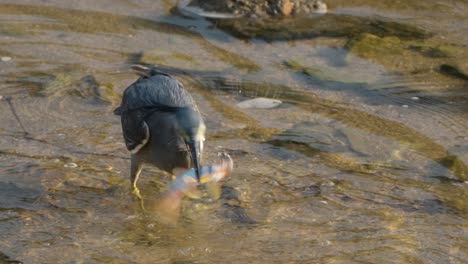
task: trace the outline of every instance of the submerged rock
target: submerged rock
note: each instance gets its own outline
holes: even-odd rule
[[[265,18],[261,19],[244,19],[218,20],[216,26],[238,37],[246,39],[253,38],[262,39],[267,41],[305,39],[319,37],[343,37],[351,39],[366,33],[372,34],[381,38],[393,36],[403,40],[424,39],[430,37],[431,34],[417,27],[411,25],[390,21],[385,21],[374,18],[362,17],[343,14],[329,14],[317,16],[298,16],[282,19]]]
[[[439,71],[443,74],[447,75],[463,80],[468,81],[468,65],[465,65],[464,69],[462,65],[458,65],[442,64],[439,69]]]
[[[350,153],[354,152],[360,156],[366,157],[375,162],[390,162],[395,160],[399,160],[398,154],[401,148],[397,142],[365,132],[356,128],[346,126],[338,123],[303,122],[295,125],[291,128],[272,138],[272,141],[278,143],[280,142],[306,145],[312,150],[317,150],[335,153]],[[275,144],[279,146],[284,144]]]
[[[376,135],[370,134],[364,131],[351,127],[343,126],[339,131],[347,138],[349,145],[350,149],[362,155],[370,158],[375,161],[384,162],[390,162],[394,160],[398,160],[402,158],[398,156],[400,152],[400,147],[398,143],[394,141]]]
[[[348,50],[357,55],[363,58],[379,61],[379,57],[383,56],[400,55],[403,48],[400,39],[394,36],[384,37],[380,37],[373,34],[367,33],[363,33],[357,37],[350,40],[345,46]]]
[[[12,209],[16,208],[27,209],[36,208],[38,205],[32,201],[38,197],[39,197],[43,190],[39,189],[34,189],[31,187],[22,187],[15,184],[11,183],[0,182],[0,209]]]
[[[72,78],[73,78],[70,74],[60,73],[55,76],[55,78],[46,84],[44,86],[38,93],[39,95],[46,96],[50,96],[58,94],[63,92],[66,88],[66,87],[70,87],[73,81]]]
[[[151,50],[143,52],[140,57],[138,63],[152,64],[163,65],[168,65],[174,67],[189,68],[191,65],[196,67],[201,66],[201,63],[197,61],[190,55],[183,53],[166,51],[164,50],[157,49],[155,50]]]
[[[346,138],[340,135],[339,131],[333,127],[328,125],[316,122],[311,122],[307,121],[295,125],[291,128],[272,138],[273,141],[278,141],[289,142],[293,143],[304,144],[314,149],[332,152],[341,152],[348,151],[346,144]]]
[[[455,57],[459,52],[460,48],[454,45],[444,44],[433,46],[426,44],[419,44],[415,45],[411,45],[410,48],[411,49],[419,52],[423,55],[427,57],[434,58],[446,58]]]
[[[78,79],[72,75],[64,73],[58,73],[54,79],[44,85],[42,89],[37,93],[42,96],[60,96],[67,95],[87,100],[91,103],[105,102],[110,103],[115,101],[120,98],[120,95],[115,92],[112,84],[107,84],[103,85],[99,83],[93,75],[86,75]]]
[[[358,84],[362,85],[365,83],[359,83],[353,79],[357,79],[356,77],[349,74],[344,74],[341,72],[334,72],[324,67],[320,67],[316,65],[313,67],[309,67],[302,64],[294,60],[291,59],[284,61],[284,65],[288,68],[294,71],[300,72],[319,81],[326,82],[324,81],[333,82],[339,82],[345,84]]]

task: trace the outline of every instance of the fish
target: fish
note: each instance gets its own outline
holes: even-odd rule
[[[175,223],[179,217],[181,204],[184,197],[188,196],[192,198],[200,198],[198,187],[199,185],[194,168],[191,168],[177,176],[175,180],[168,185],[167,189],[157,203],[153,207],[153,211],[157,213],[161,221],[167,223]],[[222,162],[206,165],[201,167],[200,184],[205,185],[207,191],[212,199],[218,199],[221,194],[221,182],[229,176],[233,169],[233,159],[226,153],[222,153]]]
[[[233,168],[233,162],[230,156],[225,153],[223,159],[221,163],[206,165],[201,167],[200,184],[208,184],[218,183],[229,175]],[[178,192],[187,193],[189,190],[198,185],[195,171],[194,167],[186,171],[177,177],[168,187],[168,192]]]

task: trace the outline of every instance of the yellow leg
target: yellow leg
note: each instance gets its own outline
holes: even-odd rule
[[[133,194],[139,198],[141,201],[142,199],[142,197],[139,190],[137,186],[137,182],[141,173],[142,169],[141,165],[137,160],[137,159],[136,155],[131,155],[131,166],[130,171],[131,183],[133,187],[132,190],[132,194]]]
[[[132,192],[131,193],[137,197],[137,198],[141,200],[143,199],[138,188],[135,186],[132,188]]]

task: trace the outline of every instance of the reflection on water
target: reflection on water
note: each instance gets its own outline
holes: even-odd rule
[[[221,263],[355,263],[462,263],[467,261],[465,226],[467,221],[468,139],[466,60],[466,28],[458,27],[442,30],[446,25],[466,23],[466,3],[456,1],[431,9],[426,1],[413,1],[400,7],[365,1],[329,1],[331,13],[325,16],[269,21],[210,21],[179,16],[171,11],[175,1],[82,1],[72,4],[60,1],[37,2],[24,0],[0,3],[0,90],[0,217],[0,263]],[[129,159],[121,138],[120,123],[111,112],[119,102],[122,90],[137,78],[127,69],[130,63],[154,64],[179,77],[198,103],[208,126],[206,162],[215,161],[217,152],[225,150],[235,159],[235,171],[223,187],[221,198],[213,202],[184,200],[181,218],[177,225],[163,225],[150,213],[142,212],[139,204],[129,192]],[[155,201],[170,180],[155,168],[145,168],[139,188],[148,202]],[[238,102],[257,96],[282,100],[281,106],[270,109],[236,108]],[[24,128],[20,126],[6,100],[7,95]]]

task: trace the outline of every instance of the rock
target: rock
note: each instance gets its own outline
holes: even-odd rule
[[[38,93],[43,96],[49,96],[58,95],[62,94],[65,89],[70,87],[73,83],[72,76],[68,74],[62,73],[58,73],[52,81],[48,82]]]
[[[292,0],[283,0],[280,5],[280,10],[282,15],[287,16],[288,16],[292,13],[294,5],[291,1]]]
[[[333,127],[326,124],[315,122],[311,122],[307,121],[295,125],[291,128],[272,138],[273,141],[282,141],[286,143],[295,143],[304,144],[314,149],[331,152],[344,152],[349,151],[346,145],[346,139]]]
[[[357,37],[352,39],[346,43],[345,48],[357,55],[363,58],[370,59],[378,62],[380,61],[380,57],[385,56],[401,55],[401,51],[403,50],[400,39],[394,36],[384,37],[380,37],[373,34],[367,33],[363,33]]]
[[[340,131],[347,139],[349,143],[350,148],[356,152],[362,155],[373,158],[372,160],[383,162],[389,162],[395,159],[394,155],[395,151],[399,150],[399,145],[397,142],[376,136],[355,128],[349,127],[342,127]]]
[[[324,14],[328,11],[326,3],[325,3],[320,0],[317,0],[313,2],[312,7],[312,12],[320,14]]]
[[[297,124],[291,128],[272,138],[275,143],[281,143],[275,145],[283,145],[289,143],[302,144],[308,146],[313,150],[318,150],[331,153],[347,153],[354,152],[362,156],[369,157],[371,160],[379,162],[390,162],[397,159],[394,155],[395,151],[400,149],[398,142],[383,138],[352,127],[345,126],[339,123],[326,123],[312,122],[308,121]]]
[[[41,189],[34,189],[30,187],[25,187],[19,186],[13,183],[0,182],[0,207],[2,210],[11,209],[28,209],[37,207],[37,204],[32,202],[35,198],[39,197],[42,191]]]
[[[192,56],[182,53],[156,49],[157,50],[153,50],[145,51],[141,56],[139,63],[153,64],[157,64],[166,65],[174,67],[188,68],[191,66],[197,67],[202,66],[197,62],[196,62]]]
[[[120,99],[120,95],[113,90],[113,85],[110,83],[104,84],[100,84],[93,75],[86,75],[78,79],[75,75],[71,75],[63,73],[58,73],[55,78],[43,86],[43,87],[38,93],[39,95],[46,96],[58,96],[69,95],[84,100],[89,103],[110,103],[118,101]]]
[[[458,156],[454,155],[449,155],[440,160],[440,163],[451,171],[460,181],[464,181],[468,180],[468,168],[465,164]]]
[[[367,84],[363,80],[363,76],[361,76],[341,70],[334,70],[334,69],[316,65],[313,67],[308,67],[294,60],[290,59],[284,62],[284,64],[286,67],[294,71],[300,72],[310,77],[315,81],[321,83],[321,85],[327,86],[330,85],[334,87],[342,87],[348,89],[352,89],[361,87],[365,87]]]
[[[444,58],[455,57],[460,53],[462,48],[460,48],[454,45],[444,44],[439,45],[435,46],[432,46],[424,44],[420,44],[418,45],[414,45],[410,46],[410,49],[420,52],[423,55],[427,57],[434,58]]]
[[[320,0],[311,1],[309,0],[270,0],[268,1],[262,0],[185,0],[178,5],[179,10],[184,14],[190,15],[190,13],[199,16],[210,18],[230,19],[242,17],[257,18],[265,18],[274,17],[280,15],[285,16],[289,16],[293,14],[309,14],[314,13],[323,14],[327,12],[327,5]]]
[[[208,9],[203,3],[203,1],[195,1],[191,2],[187,0],[178,3],[177,7],[178,11],[185,15],[190,16],[198,16],[207,18],[220,19],[228,19],[237,18],[241,16],[235,13],[237,12],[232,12],[234,6],[232,2],[223,3],[222,1],[217,1],[218,3],[214,9],[213,6],[208,6]],[[207,10],[215,9],[212,11],[207,11]]]
[[[395,37],[401,40],[416,40],[425,39],[431,36],[431,34],[417,27],[401,23],[385,21],[367,17],[328,13],[324,15],[304,15],[306,14],[315,13],[313,8],[306,10],[307,5],[303,4],[300,11],[294,8],[293,13],[299,15],[286,19],[272,19],[268,18],[252,19],[246,19],[218,20],[216,25],[220,28],[238,37],[249,39],[249,38],[262,39],[267,41],[304,39],[320,37],[342,37],[355,39],[361,35],[366,33],[374,35],[379,38],[390,37]],[[279,6],[273,10],[279,12]]]
[[[75,163],[72,162],[64,164],[64,167],[69,168],[76,168],[79,166]]]
[[[465,72],[462,65],[458,65],[442,64],[439,69],[439,71],[443,74],[447,75],[463,80],[468,81],[468,68],[465,64]]]
[[[7,62],[12,60],[12,58],[7,56],[2,57],[0,58],[2,62]]]
[[[252,108],[257,108],[264,109],[273,108],[278,106],[283,103],[282,102],[282,101],[275,99],[259,97],[254,99],[247,100],[237,104],[236,106],[243,109]]]
[[[93,75],[86,75],[81,78],[77,81],[73,82],[72,88],[69,91],[70,94],[81,97],[82,98],[99,98],[99,90],[98,92],[99,85],[96,79]]]

